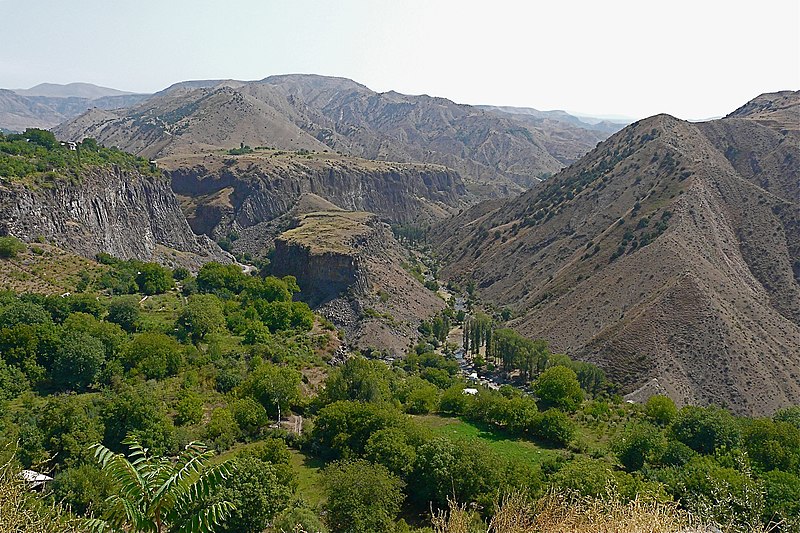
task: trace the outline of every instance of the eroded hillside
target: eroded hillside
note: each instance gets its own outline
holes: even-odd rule
[[[369,159],[402,162],[419,162],[448,166],[461,174],[472,192],[485,196],[502,196],[520,191],[542,177],[557,172],[563,164],[592,148],[606,133],[579,127],[569,122],[552,120],[546,124],[527,125],[508,114],[494,113],[441,98],[403,95],[395,92],[377,93],[351,80],[311,75],[272,76],[258,82],[216,81],[179,83],[128,109],[113,111],[93,110],[56,128],[59,138],[78,139],[88,136],[150,158],[179,154],[203,153],[213,149],[237,147],[242,143],[252,146],[268,146],[283,150],[329,150]]]
[[[494,303],[513,306],[519,315],[514,326],[526,335],[549,339],[555,348],[600,364],[631,393],[646,384],[643,394],[664,391],[683,403],[719,403],[743,413],[765,414],[795,401],[800,395],[800,203],[795,186],[799,154],[797,130],[780,125],[798,109],[798,93],[761,96],[757,121],[743,113],[706,124],[690,124],[662,114],[636,123],[607,140],[574,165],[520,197],[494,206],[478,207],[453,220],[441,234],[447,277],[476,280],[481,296]],[[791,99],[792,106],[781,105],[778,118],[770,118],[769,107],[762,102]]]

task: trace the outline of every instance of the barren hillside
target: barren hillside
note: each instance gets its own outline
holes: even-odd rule
[[[286,150],[331,150],[368,159],[402,162],[421,162],[447,166],[459,172],[472,191],[483,196],[501,196],[519,192],[542,177],[550,175],[594,146],[606,133],[557,120],[532,125],[515,119],[514,115],[491,112],[439,98],[403,95],[395,92],[377,93],[351,80],[311,75],[272,76],[258,82],[208,81],[177,84],[138,105],[112,113],[93,110],[58,127],[55,131],[60,138],[77,139],[90,136],[107,145],[114,145],[149,158],[201,153],[216,149],[237,147],[242,143],[253,147],[263,146]]]
[[[604,142],[577,163],[519,197],[489,209],[476,208],[453,220],[441,234],[447,277],[477,280],[480,294],[489,301],[514,307],[519,315],[514,324],[525,335],[547,338],[555,348],[600,364],[631,393],[645,384],[642,395],[662,390],[683,403],[719,403],[743,413],[764,414],[800,399],[800,198],[797,187],[800,146],[797,127],[791,127],[800,103],[799,93],[763,95],[725,119],[694,125],[663,114],[635,123]]]

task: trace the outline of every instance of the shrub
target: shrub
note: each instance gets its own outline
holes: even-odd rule
[[[26,245],[21,241],[14,237],[0,237],[0,258],[13,258],[26,249]]]
[[[561,366],[554,366],[544,371],[534,383],[533,387],[537,397],[541,400],[545,407],[557,407],[569,411],[575,411],[583,400],[583,393],[578,382],[576,373],[571,369]]]

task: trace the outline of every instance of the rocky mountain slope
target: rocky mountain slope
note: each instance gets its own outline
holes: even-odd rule
[[[386,226],[372,213],[329,210],[303,214],[293,221],[293,226],[276,239],[272,267],[273,275],[295,275],[301,288],[301,297],[345,332],[351,345],[363,350],[376,350],[397,356],[404,354],[415,341],[419,323],[444,308],[444,301],[409,274],[402,266],[411,259]]]
[[[74,118],[90,109],[112,109],[131,106],[146,99],[151,95],[130,93],[83,83],[75,83],[66,85],[52,84],[41,84],[29,89],[14,91],[0,88],[0,129],[11,131],[23,131],[27,128],[51,128],[67,120]]]
[[[45,240],[73,253],[91,258],[101,251],[118,257],[157,261],[167,265],[196,267],[205,262],[214,260],[228,263],[231,259],[205,236],[197,236],[192,232],[166,179],[162,177],[144,176],[132,170],[97,168],[86,168],[80,180],[59,182],[48,186],[37,185],[0,179],[0,233],[12,235],[28,242]]]
[[[687,123],[662,114],[626,127],[558,175],[515,199],[477,206],[454,219],[439,232],[448,277],[475,280],[484,299],[514,308],[517,316],[512,325],[528,336],[548,339],[556,349],[599,364],[638,399],[659,391],[683,403],[721,403],[740,413],[766,414],[800,399],[800,197],[797,178],[800,164],[800,92],[762,95],[724,119],[701,124]]]
[[[254,147],[265,146],[285,150],[330,150],[368,159],[402,162],[421,162],[447,166],[459,172],[473,192],[486,196],[501,196],[516,192],[561,168],[565,162],[591,149],[605,134],[596,130],[579,131],[579,126],[556,121],[529,127],[509,114],[500,114],[427,96],[409,96],[393,92],[377,93],[351,80],[311,75],[272,76],[258,82],[241,82],[230,80],[188,82],[175,85],[136,106],[116,112],[93,110],[55,129],[61,139],[77,139],[90,136],[109,146],[114,145],[149,158],[201,153],[220,148],[234,148],[243,143]]]
[[[159,162],[171,177],[173,190],[178,194],[189,222],[195,232],[220,240],[233,233],[238,237],[232,244],[233,251],[262,255],[271,247],[272,239],[280,233],[299,212],[306,212],[301,200],[316,196],[318,209],[337,208],[356,211],[369,210],[392,224],[425,225],[448,216],[467,203],[467,191],[460,177],[454,170],[434,165],[392,163],[372,161],[330,153],[289,152],[270,150],[257,150],[253,153],[235,156],[223,155],[205,155],[166,157]]]

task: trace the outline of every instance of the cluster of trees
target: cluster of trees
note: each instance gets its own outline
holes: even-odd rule
[[[442,391],[430,382],[398,369],[393,370],[380,362],[354,358],[330,374],[315,417],[313,429],[307,445],[313,453],[331,462],[326,471],[329,525],[335,530],[360,531],[394,531],[394,524],[403,502],[423,512],[431,505],[446,506],[448,498],[456,498],[460,501],[476,501],[489,509],[498,492],[517,487],[541,488],[541,476],[532,465],[509,460],[480,443],[437,436],[403,412],[414,412],[417,401],[413,391],[430,389],[435,410],[438,406],[438,398]],[[424,354],[408,367],[420,365],[420,360],[436,361],[436,354]],[[352,525],[340,530],[342,523]]]
[[[528,339],[510,328],[494,328],[494,323],[490,316],[481,313],[465,318],[463,339],[465,353],[471,353],[476,366],[481,367],[485,365],[491,370],[499,368],[508,375],[518,371],[518,380],[525,383],[541,375],[546,369],[554,367],[566,367],[575,373],[581,388],[588,393],[596,395],[606,392],[613,392],[613,385],[607,379],[602,369],[592,364],[573,360],[566,355],[551,353],[545,341]],[[478,354],[483,346],[485,357]]]
[[[624,427],[611,443],[610,449],[623,469],[652,484],[693,512],[702,514],[719,522],[745,528],[753,524],[780,523],[780,531],[794,531],[800,527],[800,406],[780,411],[771,418],[738,418],[722,408],[688,406],[678,410],[668,397],[654,396],[648,400],[635,419]]]
[[[190,441],[203,441],[217,451],[263,439],[279,415],[306,409],[308,400],[302,392],[300,367],[323,362],[313,349],[319,343],[310,331],[315,317],[306,305],[291,300],[298,289],[294,278],[257,277],[244,274],[236,267],[211,263],[201,269],[197,277],[151,264],[102,257],[107,269],[87,287],[97,287],[101,279],[129,280],[128,294],[114,297],[114,289],[60,296],[0,294],[0,460],[11,458],[22,468],[46,469],[56,478],[52,485],[52,498],[69,504],[75,513],[101,515],[108,510],[103,502],[116,489],[94,461],[90,447],[97,442],[117,453],[130,449],[123,441],[131,436],[155,455],[174,455]],[[275,519],[291,499],[295,486],[285,453],[280,466],[262,458],[242,459],[236,485],[227,488],[231,501],[240,505],[247,490],[254,502],[243,515],[232,514],[225,531],[253,531],[253,517],[259,517],[259,529]],[[159,296],[171,309],[149,310],[142,298],[146,292],[158,294],[168,289],[173,293]],[[307,508],[290,508],[292,518],[308,516]],[[187,300],[174,289],[175,279],[181,279]]]
[[[0,178],[17,179],[42,176],[52,179],[78,177],[83,166],[96,166],[103,167],[114,166],[128,170],[135,170],[144,175],[159,175],[158,170],[151,165],[148,160],[135,156],[114,148],[106,148],[99,145],[94,139],[88,138],[77,144],[77,149],[73,151],[61,145],[51,131],[31,128],[20,134],[0,134]]]

